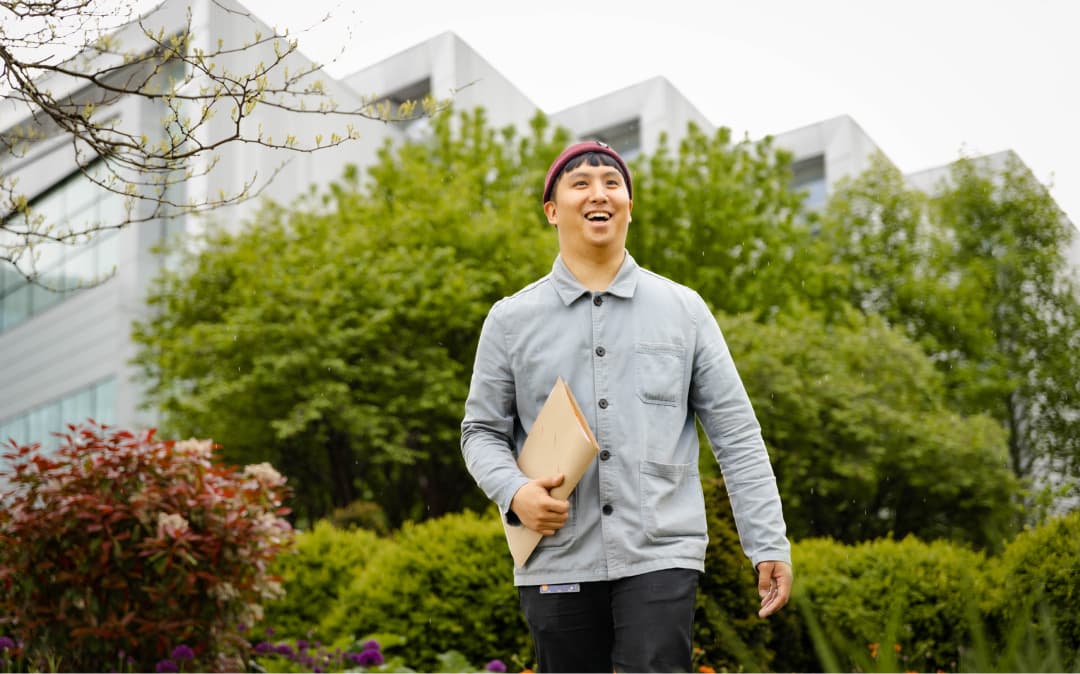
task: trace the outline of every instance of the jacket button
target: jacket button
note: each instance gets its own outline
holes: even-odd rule
[[[606,350],[603,346],[600,346],[596,347],[595,352],[598,357],[602,357],[606,354]]]
[[[613,507],[609,504],[605,504],[602,508],[602,511],[604,515],[611,515],[613,511]]]
[[[601,306],[603,302],[603,300],[601,296],[598,295],[593,298],[593,304],[596,306]]]
[[[607,408],[609,404],[606,398],[601,398],[598,402],[598,404],[601,409],[605,409]]]
[[[602,461],[606,461],[610,459],[611,455],[610,451],[605,449],[600,452],[599,456]]]

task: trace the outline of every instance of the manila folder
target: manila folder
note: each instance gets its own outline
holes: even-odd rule
[[[535,479],[559,473],[564,475],[564,482],[550,491],[552,497],[562,500],[567,499],[598,452],[598,444],[567,383],[560,377],[539,413],[518,456],[519,467],[528,478]],[[511,554],[517,567],[522,568],[544,535],[521,525],[508,524],[504,518],[503,523]]]

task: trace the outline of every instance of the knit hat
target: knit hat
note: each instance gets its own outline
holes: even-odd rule
[[[608,155],[616,161],[618,167],[626,182],[628,194],[632,199],[632,186],[629,169],[624,161],[610,146],[603,142],[594,140],[576,143],[569,146],[561,153],[548,170],[545,182],[543,201],[545,203],[551,200],[557,178],[567,164],[576,157],[586,153],[593,152]]]

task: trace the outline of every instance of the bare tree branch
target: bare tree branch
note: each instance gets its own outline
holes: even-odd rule
[[[322,67],[300,55],[296,40],[264,29],[253,16],[225,0],[210,0],[202,8],[224,19],[249,22],[252,30],[237,42],[212,37],[206,27],[194,28],[192,9],[169,1],[138,17],[132,0],[0,0],[0,200],[0,262],[12,265],[26,278],[40,283],[38,262],[42,245],[82,243],[97,233],[164,218],[201,213],[256,197],[285,164],[263,175],[250,175],[231,190],[189,198],[179,196],[181,184],[213,175],[223,149],[238,143],[308,154],[359,138],[358,121],[399,122],[437,113],[448,105],[433,98],[396,104],[374,96],[359,96],[323,79]],[[123,200],[122,217],[87,223],[52,221],[34,202],[39,190],[19,186],[19,168],[66,145],[69,170],[81,173],[95,188]],[[326,131],[305,137],[288,131],[264,132],[263,121],[277,115],[316,115],[325,120]],[[122,108],[137,100],[162,113],[159,129],[129,119]]]

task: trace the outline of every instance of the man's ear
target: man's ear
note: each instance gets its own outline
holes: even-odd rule
[[[552,225],[557,227],[558,221],[556,205],[554,201],[549,201],[544,203],[544,211],[548,221]]]

